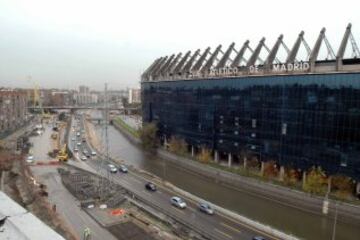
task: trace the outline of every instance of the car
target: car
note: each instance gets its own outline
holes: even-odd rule
[[[199,205],[199,209],[200,211],[210,215],[213,215],[214,213],[214,211],[212,207],[207,203],[200,203]]]
[[[91,154],[92,156],[96,156],[96,152],[94,151],[92,151]]]
[[[112,164],[108,164],[108,168],[111,173],[117,173],[117,168]]]
[[[80,150],[78,148],[74,148],[74,152],[78,152]]]
[[[88,152],[85,148],[83,151],[84,156],[85,154],[86,156]]]
[[[34,156],[33,155],[29,155],[26,160],[27,163],[33,163],[34,161]]]
[[[177,207],[182,209],[186,208],[187,205],[186,204],[180,197],[174,196],[170,199],[171,204]]]
[[[73,141],[75,141],[75,138],[70,139]]]
[[[81,160],[86,161],[87,159],[87,157],[83,155],[81,158]]]
[[[80,137],[80,132],[77,132],[76,136],[79,137]]]
[[[255,236],[251,239],[254,240],[265,240],[267,239],[261,236]]]
[[[156,191],[157,189],[155,184],[151,182],[147,182],[145,185],[145,188],[150,191]]]
[[[77,146],[81,146],[81,142],[79,142],[78,141]]]
[[[123,173],[127,173],[128,171],[127,167],[124,165],[120,165],[119,167],[119,171],[121,171]]]

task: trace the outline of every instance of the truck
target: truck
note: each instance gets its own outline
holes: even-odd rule
[[[57,158],[60,162],[63,161],[64,161],[64,162],[68,160],[68,156],[66,146],[66,144],[64,144],[63,148],[60,150],[57,156]]]
[[[52,139],[56,140],[58,136],[58,134],[56,133],[52,133],[51,136]]]

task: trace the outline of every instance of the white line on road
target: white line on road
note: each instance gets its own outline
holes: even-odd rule
[[[238,229],[223,222],[221,222],[221,225],[231,230],[236,232],[240,233],[242,232]]]
[[[152,197],[153,197],[152,194],[151,194],[145,190],[143,190],[141,191],[147,195],[147,196]]]
[[[143,183],[139,180],[135,178],[132,178],[132,180],[140,184],[141,184]]]
[[[226,233],[216,228],[214,230],[219,233],[223,235],[224,236],[225,236],[230,239],[234,238],[233,237]]]
[[[174,206],[172,206],[173,209],[182,214],[186,213],[182,210],[181,210]]]

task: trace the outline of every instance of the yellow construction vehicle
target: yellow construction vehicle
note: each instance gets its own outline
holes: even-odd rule
[[[52,133],[51,136],[52,139],[56,140],[58,136],[58,134],[56,133]]]
[[[60,161],[66,161],[68,160],[68,156],[66,146],[66,144],[64,144],[63,148],[60,150],[57,156],[57,159]]]

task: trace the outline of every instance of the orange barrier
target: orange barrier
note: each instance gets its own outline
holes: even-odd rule
[[[124,214],[125,214],[125,210],[123,209],[115,209],[111,211],[110,214],[114,216],[120,216]]]
[[[55,161],[53,160],[51,161],[45,161],[47,162],[41,161],[36,161],[36,163],[34,163],[38,166],[51,165],[58,165],[60,164],[59,161]]]

